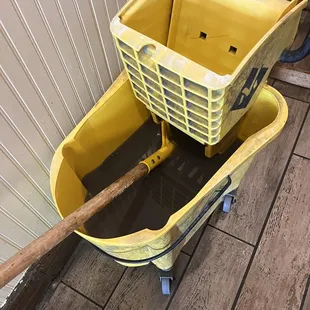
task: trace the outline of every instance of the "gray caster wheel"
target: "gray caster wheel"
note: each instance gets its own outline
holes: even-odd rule
[[[171,278],[161,278],[162,294],[165,295],[170,295],[171,293],[171,280],[172,282]]]
[[[161,271],[160,278],[161,285],[162,289],[162,294],[165,295],[170,295],[171,293],[171,283],[173,280],[173,275],[172,270],[168,270],[166,271]]]
[[[235,202],[235,197],[232,195],[228,194],[224,196],[223,205],[223,212],[225,213],[229,213],[231,209],[232,204]]]

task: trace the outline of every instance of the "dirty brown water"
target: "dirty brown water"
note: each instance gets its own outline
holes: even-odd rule
[[[85,227],[89,235],[100,238],[111,238],[123,236],[147,228],[155,230],[163,227],[167,222],[170,216],[188,203],[227,160],[242,143],[237,142],[222,155],[216,155],[211,159],[204,157],[204,146],[180,131],[171,126],[173,139],[176,143],[176,147],[172,155],[146,176],[131,186],[120,196],[85,223]],[[96,169],[85,176],[82,181],[88,192],[86,200],[95,195],[127,172],[141,161],[159,149],[161,145],[161,137],[160,126],[156,124],[151,119],[142,126],[122,145],[113,153]]]

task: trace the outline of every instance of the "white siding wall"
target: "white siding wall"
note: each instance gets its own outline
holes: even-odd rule
[[[63,139],[92,107],[122,70],[122,66],[109,30],[109,22],[126,0],[1,0],[0,19],[0,70],[1,74],[0,87],[0,237],[0,262],[4,261],[44,232],[59,220],[51,195],[49,185],[49,169],[54,151]],[[0,291],[0,305],[3,303],[21,277],[21,275]]]

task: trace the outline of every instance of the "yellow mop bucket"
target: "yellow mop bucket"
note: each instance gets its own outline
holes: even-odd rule
[[[273,65],[278,61],[283,51],[291,45],[295,37],[302,10],[308,1],[266,0],[206,0],[202,1],[182,0],[132,0],[125,5],[111,22],[111,29],[136,97],[144,103],[149,110],[201,143],[205,145],[216,145],[223,138],[248,110],[259,94]]]
[[[237,136],[240,142],[239,146],[233,154],[215,173],[206,184],[202,184],[190,201],[173,213],[163,225],[157,229],[150,229],[146,228],[136,232],[114,238],[101,238],[92,236],[84,226],[79,228],[76,232],[119,263],[131,266],[143,265],[152,262],[162,270],[170,270],[174,263],[181,249],[212,213],[219,204],[224,201],[224,210],[228,212],[233,198],[232,192],[237,189],[254,156],[280,133],[286,121],[288,113],[285,100],[276,90],[269,86],[265,86],[256,100],[237,126]],[[150,121],[150,113],[143,104],[135,97],[128,79],[124,71],[107,92],[62,143],[58,148],[53,159],[51,169],[51,191],[60,215],[64,218],[80,207],[86,199],[87,190],[81,181],[84,177],[109,159],[111,155],[143,126]],[[169,294],[170,278],[162,278],[163,292]],[[160,167],[160,166],[150,173],[149,179]],[[184,135],[197,145],[201,145],[188,137]],[[204,158],[206,163],[212,159]],[[130,156],[128,151],[123,157]]]

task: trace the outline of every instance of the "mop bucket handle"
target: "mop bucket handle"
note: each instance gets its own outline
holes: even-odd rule
[[[294,63],[300,61],[310,55],[310,29],[309,29],[307,34],[301,47],[295,50],[284,50],[280,58],[280,62],[285,63]]]
[[[215,191],[217,194],[209,201],[208,201],[199,214],[195,219],[189,226],[167,249],[162,252],[151,257],[138,260],[134,260],[124,259],[114,256],[100,249],[94,245],[92,245],[104,255],[118,262],[123,263],[131,263],[135,264],[148,263],[152,261],[156,260],[166,255],[178,246],[185,238],[189,233],[197,224],[214,204],[224,193],[229,187],[232,183],[231,177],[227,176],[225,185],[220,189]]]

